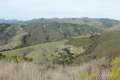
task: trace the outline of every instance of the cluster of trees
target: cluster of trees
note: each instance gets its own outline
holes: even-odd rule
[[[9,62],[13,62],[18,63],[24,61],[30,61],[30,62],[34,59],[30,58],[29,58],[23,55],[17,54],[7,55],[0,53],[0,60],[3,60]]]

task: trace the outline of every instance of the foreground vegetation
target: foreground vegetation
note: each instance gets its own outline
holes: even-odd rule
[[[119,80],[120,78],[120,68],[119,70],[120,66],[120,57],[116,57],[111,60],[113,61],[110,61],[110,63],[104,58],[86,63],[82,65],[78,66],[68,66],[52,65],[50,66],[45,64],[43,65],[30,63],[28,62],[14,63],[2,62],[1,60],[0,65],[0,80]]]

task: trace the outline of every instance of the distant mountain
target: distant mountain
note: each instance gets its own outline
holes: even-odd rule
[[[103,18],[90,18],[84,17],[82,18],[52,18],[48,19],[44,18],[39,19],[35,19],[27,21],[25,22],[30,23],[49,23],[53,22],[62,23],[68,23],[79,24],[83,24],[96,25],[100,25],[104,26],[102,25],[110,27],[111,26],[115,25],[115,24],[120,22],[118,20]]]
[[[0,23],[7,23],[11,24],[19,22],[16,20],[12,20],[0,19]]]

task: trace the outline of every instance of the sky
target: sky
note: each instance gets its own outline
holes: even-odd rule
[[[0,19],[13,19],[24,20],[28,20],[36,18],[59,18],[78,17],[76,18],[82,17],[99,18],[111,18],[120,20],[120,0],[0,0]]]

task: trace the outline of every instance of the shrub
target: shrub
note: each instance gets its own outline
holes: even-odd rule
[[[67,64],[72,64],[74,59],[74,53],[71,52],[69,48],[63,48],[63,49],[57,52],[57,55],[55,61],[56,63],[64,65],[66,64],[69,65]]]
[[[29,58],[25,56],[17,54],[3,54],[2,53],[3,57],[2,59],[9,62],[13,62],[18,63],[22,61],[30,61],[31,63],[32,59],[33,58]]]
[[[120,80],[120,56],[115,58],[114,58],[111,63],[111,67],[112,65],[111,70],[109,77],[109,80]]]

